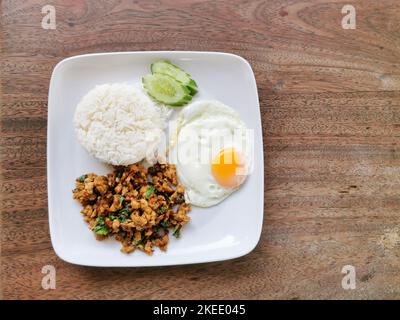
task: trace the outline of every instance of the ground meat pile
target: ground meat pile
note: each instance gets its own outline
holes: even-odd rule
[[[73,191],[73,198],[79,201],[83,207],[82,213],[85,221],[89,223],[90,229],[94,231],[98,240],[113,236],[122,243],[122,252],[129,253],[137,249],[141,250],[150,255],[153,253],[153,247],[159,247],[162,251],[166,251],[169,238],[169,229],[175,237],[179,237],[182,226],[189,221],[188,213],[191,209],[190,205],[184,202],[184,187],[177,182],[175,165],[158,163],[146,170],[140,163],[124,167],[120,166],[114,168],[114,172],[105,176],[99,176],[93,173],[83,175],[76,179],[76,187]]]

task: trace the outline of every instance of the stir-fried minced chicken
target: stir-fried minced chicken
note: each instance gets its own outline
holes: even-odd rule
[[[159,247],[162,251],[166,251],[169,238],[169,229],[173,229],[173,235],[179,237],[182,226],[189,221],[188,213],[191,209],[190,205],[185,203],[183,186],[178,184],[175,166],[170,164],[157,164],[147,169],[139,163],[124,167],[115,167],[114,172],[105,176],[99,176],[93,173],[83,175],[76,179],[76,187],[73,191],[73,198],[78,200],[83,206],[82,212],[85,221],[89,223],[90,229],[94,231],[98,240],[113,236],[122,243],[122,252],[129,253],[136,249],[140,249],[150,255],[153,253],[153,246]]]

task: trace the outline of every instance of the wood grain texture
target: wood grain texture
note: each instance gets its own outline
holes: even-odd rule
[[[1,293],[4,299],[109,299],[205,298],[226,299],[300,299],[347,298],[368,299],[400,298],[400,149],[400,4],[397,0],[375,1],[349,1],[357,9],[357,30],[343,30],[340,23],[342,6],[348,2],[330,0],[228,1],[163,0],[155,1],[51,1],[56,8],[57,30],[41,29],[41,8],[48,2],[38,0],[18,1],[2,0],[1,5],[0,60],[1,128]],[[78,54],[107,51],[130,51],[135,50],[199,50],[233,52],[249,60],[256,75],[261,107],[265,158],[265,211],[263,231],[259,244],[251,254],[236,260],[217,263],[159,268],[111,269],[81,267],[65,263],[56,257],[49,239],[46,186],[46,134],[48,85],[52,69],[63,58]],[[342,267],[348,264],[356,266],[357,290],[346,290],[341,288]],[[41,267],[53,264],[57,271],[57,290],[43,290]]]

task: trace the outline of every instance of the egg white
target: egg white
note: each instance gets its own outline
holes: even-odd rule
[[[185,195],[186,201],[196,206],[205,207],[216,205],[222,201],[238,188],[226,188],[221,186],[214,178],[211,169],[211,163],[213,158],[224,148],[233,148],[244,157],[247,166],[250,162],[250,154],[248,137],[246,134],[246,126],[237,112],[219,101],[199,101],[186,107],[178,114],[177,123],[177,135],[174,142],[173,153],[175,157],[178,178],[185,188]]]

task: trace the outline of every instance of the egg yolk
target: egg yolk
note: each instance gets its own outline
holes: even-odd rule
[[[234,188],[239,186],[245,180],[246,176],[246,171],[244,162],[240,153],[236,152],[233,148],[229,148],[225,149],[222,149],[218,154],[212,161],[211,168],[212,173],[215,179],[222,187],[229,188]]]

